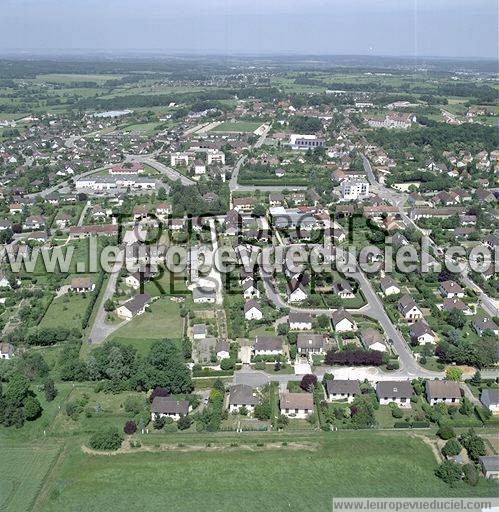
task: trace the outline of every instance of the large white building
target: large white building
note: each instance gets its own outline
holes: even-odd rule
[[[369,194],[369,185],[368,181],[359,179],[351,180],[346,180],[341,183],[341,195],[344,200],[355,200],[367,198]]]

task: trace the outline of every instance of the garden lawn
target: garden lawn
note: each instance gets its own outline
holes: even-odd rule
[[[54,298],[40,323],[40,327],[61,327],[81,329],[82,318],[86,310],[92,293],[69,293],[59,298]]]
[[[268,448],[255,446],[252,451],[228,449],[228,441],[222,450],[162,453],[135,453],[112,456],[91,456],[83,454],[79,446],[75,445],[63,463],[51,476],[41,511],[52,512],[83,509],[87,512],[109,510],[116,512],[139,508],[145,510],[158,510],[166,508],[170,512],[186,512],[202,510],[208,512],[257,511],[263,509],[270,512],[311,510],[315,512],[330,511],[332,496],[496,496],[495,483],[482,480],[478,486],[473,488],[463,483],[453,489],[436,478],[433,474],[437,464],[431,449],[418,439],[405,435],[383,435],[371,432],[349,432],[326,436],[320,434],[302,438],[313,449],[284,447]],[[238,442],[244,443],[247,437],[239,437]],[[295,438],[287,437],[289,444]]]
[[[111,339],[121,338],[131,340],[146,340],[151,339],[156,340],[165,338],[174,339],[182,338],[182,319],[180,316],[180,307],[178,303],[171,302],[168,297],[162,297],[151,304],[150,310],[141,315],[136,317],[119,329],[112,335]]]

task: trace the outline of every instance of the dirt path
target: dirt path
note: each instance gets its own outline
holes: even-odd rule
[[[438,463],[442,462],[443,460],[443,456],[442,456],[437,444],[437,441],[431,439],[426,436],[421,434],[411,433],[410,435],[420,440],[430,447]]]

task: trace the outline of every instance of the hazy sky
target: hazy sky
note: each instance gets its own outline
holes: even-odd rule
[[[110,50],[155,49],[167,51],[191,51],[211,53],[282,53],[403,55],[414,56],[497,57],[498,19],[498,0],[0,0],[0,52],[12,49],[99,49]]]

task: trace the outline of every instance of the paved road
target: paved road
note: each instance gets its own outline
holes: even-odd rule
[[[195,185],[195,181],[188,178],[177,171],[155,160],[148,155],[129,155],[127,158],[133,161],[136,161],[144,163],[154,168],[169,179],[173,181],[181,180],[180,181],[182,185],[187,186]]]
[[[89,208],[91,205],[90,201],[87,201],[82,211],[78,221],[77,226],[82,226],[87,212]]]
[[[125,320],[116,324],[109,324],[105,322],[107,313],[104,309],[103,304],[109,299],[113,297],[116,289],[116,285],[120,272],[118,271],[110,274],[101,301],[94,306],[98,308],[92,328],[89,335],[89,343],[94,344],[102,343],[107,337],[127,322]],[[117,256],[117,260],[123,257],[123,253],[121,253]]]

